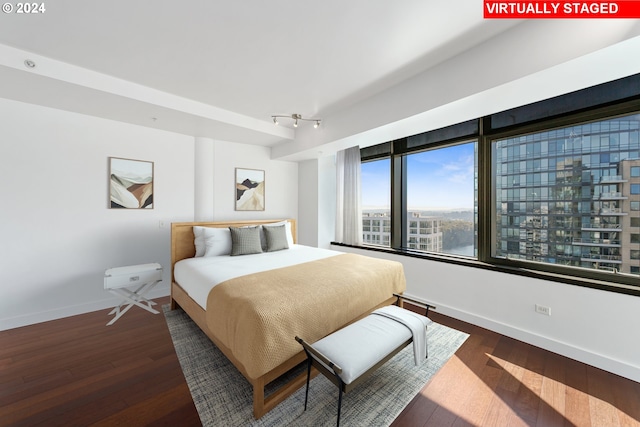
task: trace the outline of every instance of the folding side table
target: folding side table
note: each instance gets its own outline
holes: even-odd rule
[[[163,267],[157,263],[145,264],[112,268],[105,271],[104,284],[104,288],[116,296],[123,298],[122,302],[111,311],[109,315],[115,314],[114,318],[106,325],[111,325],[129,310],[134,305],[138,306],[154,314],[160,313],[151,307],[157,304],[143,296],[162,280]]]

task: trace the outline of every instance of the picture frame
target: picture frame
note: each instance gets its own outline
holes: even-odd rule
[[[137,160],[115,157],[109,157],[109,209],[153,209],[154,185],[154,163],[150,161]]]
[[[265,211],[265,171],[261,170],[241,168],[235,168],[235,211]]]

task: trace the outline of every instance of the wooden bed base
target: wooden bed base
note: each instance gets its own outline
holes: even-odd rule
[[[230,226],[239,227],[279,222],[281,220],[266,220],[262,221],[205,222],[172,223],[172,256],[171,263],[172,273],[171,296],[171,310],[181,307],[243,375],[253,387],[253,415],[257,420],[287,398],[306,383],[306,372],[302,373],[283,385],[265,398],[265,386],[306,360],[306,356],[303,350],[282,364],[258,378],[250,378],[242,365],[233,355],[230,349],[224,345],[220,341],[210,330],[207,325],[205,310],[190,297],[175,281],[173,271],[175,263],[183,259],[195,256],[193,226],[199,226],[225,228]],[[394,303],[397,298],[391,297],[386,301],[373,308],[372,310]],[[294,242],[296,241],[296,225],[295,220],[290,219],[291,226]],[[355,322],[370,313],[366,313],[351,322]],[[313,375],[317,375],[315,369]]]
[[[254,379],[250,378],[246,373],[243,367],[232,354],[230,350],[219,341],[208,328],[206,322],[205,311],[196,302],[191,299],[181,287],[174,282],[171,291],[171,309],[181,307],[201,329],[225,355],[252,385],[253,389],[253,412],[255,419],[259,418],[268,412],[305,384],[306,378],[306,374],[302,373],[298,376],[275,391],[265,399],[265,386],[307,359],[303,351],[281,365],[261,377]]]

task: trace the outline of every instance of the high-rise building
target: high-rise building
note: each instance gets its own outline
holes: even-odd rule
[[[376,211],[371,212],[363,212],[362,222],[363,226],[363,243],[386,246],[390,246],[391,223],[389,212],[385,211],[380,212]]]
[[[409,212],[410,218],[408,218],[408,241],[407,248],[423,251],[435,252],[439,253],[442,252],[443,240],[443,235],[441,227],[441,218],[432,216],[423,216],[418,212]]]
[[[434,252],[442,252],[442,246],[443,240],[441,226],[441,218],[433,216],[422,216],[421,212],[413,211],[409,211],[408,226],[406,248]],[[388,212],[363,212],[363,243],[386,246],[390,246],[391,226],[391,220]]]
[[[496,185],[496,243],[494,249],[497,256],[635,274],[640,274],[640,207],[640,166],[639,117],[624,120],[616,119],[501,140],[497,142],[494,161]]]

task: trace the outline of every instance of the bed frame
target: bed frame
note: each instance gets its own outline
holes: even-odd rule
[[[207,325],[205,310],[192,299],[175,281],[173,274],[175,263],[183,259],[194,257],[195,253],[193,226],[198,226],[222,228],[269,224],[283,220],[258,220],[254,221],[206,222],[190,222],[172,223],[171,230],[171,268],[172,272],[171,295],[171,310],[181,307],[245,377],[253,387],[253,414],[256,419],[260,418],[304,385],[306,381],[306,373],[302,373],[273,392],[265,398],[265,386],[306,360],[306,355],[302,350],[290,359],[259,378],[250,378],[241,364],[233,355],[230,349],[224,345],[220,341],[210,330]],[[297,242],[296,223],[295,219],[289,219],[294,242]],[[392,297],[373,309],[394,303],[396,298]],[[358,321],[360,317],[352,320]]]

